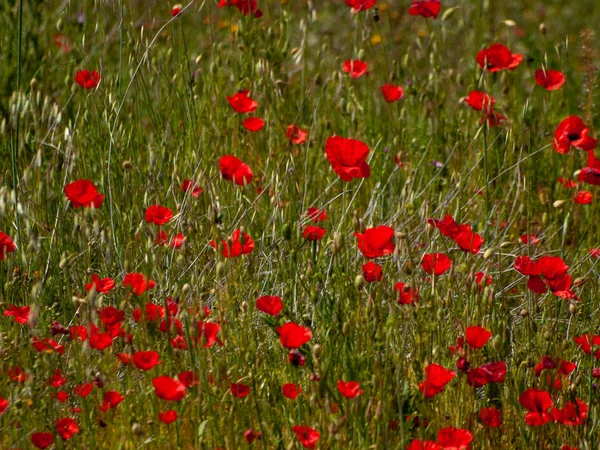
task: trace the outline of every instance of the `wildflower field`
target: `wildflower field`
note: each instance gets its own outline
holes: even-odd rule
[[[0,449],[483,449],[600,449],[600,190],[600,133],[600,2],[589,0],[195,0],[177,5],[161,0],[3,1],[0,10],[0,413]]]

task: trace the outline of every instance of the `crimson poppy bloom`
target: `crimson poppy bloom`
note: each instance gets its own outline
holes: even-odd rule
[[[553,416],[547,411],[553,404],[552,398],[548,392],[534,388],[529,388],[522,393],[519,398],[519,402],[523,407],[529,411],[526,415],[525,418],[526,423],[531,426],[540,426],[546,423],[553,421]]]
[[[246,254],[252,253],[254,249],[254,242],[248,233],[244,233],[242,234],[240,229],[235,229],[231,237],[228,241],[222,240],[221,254],[226,258],[234,258]],[[217,243],[213,240],[209,242],[211,247],[217,249]]]
[[[374,6],[376,2],[376,0],[345,0],[346,5],[352,8],[352,12],[355,13],[362,11],[367,10]]]
[[[12,239],[6,234],[0,231],[0,261],[4,260],[5,257],[10,253],[16,250],[16,246]]]
[[[473,349],[479,349],[483,347],[488,341],[491,338],[492,334],[490,331],[480,326],[471,326],[466,328],[465,337],[466,343]]]
[[[452,265],[452,260],[446,255],[442,253],[436,253],[432,254],[425,254],[422,259],[421,266],[425,272],[431,275],[440,276],[450,269]]]
[[[498,427],[502,426],[502,416],[501,411],[493,407],[485,407],[480,409],[479,413],[479,417],[481,421],[485,426],[490,427]]]
[[[364,75],[368,75],[369,73],[367,69],[367,63],[361,61],[357,59],[353,60],[348,60],[343,63],[342,67],[342,71],[349,74],[351,78],[358,78]]]
[[[166,410],[168,411],[160,412],[158,415],[159,420],[165,424],[169,424],[173,422],[177,419],[177,412],[173,410]]]
[[[243,398],[249,395],[250,390],[249,386],[246,385],[242,383],[232,383],[230,387],[230,390],[233,396],[237,398]]]
[[[253,173],[250,167],[234,156],[226,155],[221,157],[219,161],[220,171],[222,176],[225,180],[232,181],[236,184],[242,186],[250,184],[253,178]]]
[[[338,390],[344,397],[349,398],[354,398],[363,394],[364,392],[360,387],[360,383],[353,381],[344,382],[343,380],[338,380],[337,385]]]
[[[46,338],[38,339],[37,337],[33,337],[32,344],[35,349],[39,352],[52,353],[54,351],[62,355],[64,351],[64,346],[59,344],[54,340],[50,338]]]
[[[297,436],[304,448],[314,449],[316,444],[320,438],[320,434],[318,431],[307,426],[293,426],[292,430]]]
[[[404,305],[416,305],[418,298],[418,292],[417,288],[412,288],[408,286],[401,282],[397,282],[394,286],[394,290],[399,294],[398,300],[397,300],[399,304]]]
[[[569,426],[578,426],[586,421],[588,414],[588,405],[579,399],[575,401],[571,400],[561,409],[555,407],[551,409],[551,414],[555,421],[561,424]]]
[[[255,18],[260,18],[263,14],[261,10],[258,7],[256,0],[220,0],[218,7],[220,9],[227,6],[233,6],[237,8],[244,16],[251,15]]]
[[[569,116],[560,123],[556,129],[553,141],[552,141],[555,151],[560,154],[568,154],[571,146],[572,146],[580,150],[589,151],[595,149],[597,145],[597,140],[589,136],[590,131],[581,118],[577,116]]]
[[[255,111],[259,104],[248,96],[249,90],[243,90],[236,93],[232,97],[226,96],[229,103],[234,110],[239,113],[249,113]]]
[[[220,325],[216,323],[206,322],[196,322],[199,330],[199,335],[198,340],[204,342],[204,348],[208,348],[212,347],[215,343],[219,343],[219,345],[223,345],[221,340],[217,336],[220,329]]]
[[[358,233],[354,233],[354,235],[357,239],[358,248],[365,257],[371,259],[384,256],[393,253],[395,249],[395,245],[393,241],[395,232],[390,226],[378,226],[373,228],[367,229],[362,234]]]
[[[100,279],[98,275],[92,274],[91,278],[91,282],[85,285],[86,291],[90,291],[94,287],[97,293],[109,293],[115,286],[115,281],[111,278],[106,278]]]
[[[115,408],[126,398],[117,391],[106,391],[103,395],[103,402],[100,408],[102,411],[106,411]]]
[[[326,232],[327,231],[323,228],[315,226],[306,226],[303,232],[303,238],[307,240],[308,241],[316,241],[320,240],[325,236]]]
[[[475,91],[471,91],[467,97],[463,98],[463,101],[476,111],[492,111],[494,106],[496,102],[495,98],[488,94],[484,92]]]
[[[288,354],[288,359],[291,364],[296,367],[303,366],[305,365],[306,360],[305,356],[301,353],[295,350],[291,350]]]
[[[308,136],[308,132],[293,124],[288,126],[286,133],[286,135],[291,143],[295,145],[300,145],[306,142]]]
[[[293,400],[297,398],[299,394],[303,392],[302,387],[298,384],[291,383],[287,383],[282,386],[282,392],[285,397]]]
[[[181,185],[181,188],[184,192],[189,193],[194,197],[198,197],[203,191],[203,188],[197,185],[189,179],[184,179],[184,180]]]
[[[256,132],[263,128],[263,127],[265,123],[263,119],[259,118],[246,118],[242,123],[243,127],[252,132]]]
[[[442,392],[447,384],[456,376],[456,373],[437,364],[430,364],[424,368],[426,376],[425,380],[419,384],[419,389],[426,399],[428,399]]]
[[[468,371],[467,384],[476,388],[481,387],[489,383],[503,383],[506,375],[506,364],[503,360],[499,362],[490,362]]]
[[[592,354],[593,347],[600,347],[600,336],[591,334],[585,334],[578,337],[574,337],[574,341],[582,351],[588,355]],[[594,356],[596,359],[600,359],[600,349],[594,351]]]
[[[413,16],[421,16],[425,18],[429,18],[433,17],[435,19],[438,15],[441,8],[441,4],[440,0],[413,0],[413,4],[409,7],[409,14]]]
[[[390,84],[386,84],[382,86],[381,85],[380,90],[386,102],[391,103],[400,100],[404,95],[404,91],[402,86],[397,86]]]
[[[366,282],[370,283],[382,280],[383,275],[382,271],[382,267],[378,264],[377,264],[372,261],[370,261],[362,266],[362,273],[363,277]]]
[[[24,383],[26,381],[30,378],[30,375],[21,368],[17,366],[14,366],[6,370],[6,373],[12,382],[13,381],[20,383]]]
[[[72,437],[79,432],[79,427],[76,421],[70,418],[66,417],[67,418],[62,418],[56,421],[56,430],[63,440],[68,440],[72,438]]]
[[[152,223],[158,225],[163,225],[170,221],[173,217],[173,213],[171,209],[158,205],[152,205],[146,209],[145,214],[145,222]]]
[[[318,223],[323,221],[327,219],[327,215],[325,210],[316,208],[314,207],[310,207],[307,211],[306,216],[308,219],[316,223]]]
[[[138,369],[146,371],[150,370],[160,363],[159,358],[159,353],[155,351],[138,351],[133,354],[132,359],[133,363]]]
[[[589,204],[593,201],[592,193],[588,191],[579,191],[573,196],[573,200],[575,203],[583,205]]]
[[[33,445],[39,449],[45,449],[49,447],[54,441],[53,437],[51,433],[43,432],[36,432],[31,435],[31,441]]]
[[[263,296],[256,300],[256,308],[260,311],[272,316],[276,316],[280,313],[283,308],[283,303],[280,297],[276,296]]]
[[[537,236],[533,235],[529,235],[523,234],[525,235],[521,235],[520,239],[523,244],[528,245],[536,245],[540,243],[541,241]]]
[[[406,450],[445,450],[439,444],[434,441],[426,440],[427,441],[422,441],[418,439],[413,439],[410,443],[406,448]]]
[[[565,81],[565,76],[562,72],[555,70],[550,70],[538,69],[535,73],[535,79],[537,84],[542,87],[549,91],[554,91],[560,89],[564,85]]]
[[[520,65],[523,60],[523,56],[520,54],[512,54],[508,48],[501,44],[494,44],[487,48],[482,49],[477,55],[476,60],[479,67],[488,71],[489,72],[495,72],[506,69],[513,70]]]
[[[332,167],[342,180],[348,182],[355,178],[368,178],[370,175],[370,167],[366,161],[370,151],[366,144],[358,140],[334,136],[327,139],[325,145],[325,149],[326,155]]]
[[[310,341],[312,337],[312,333],[310,329],[304,327],[292,322],[289,322],[280,327],[277,327],[277,331],[279,335],[282,346],[287,349],[295,349],[300,347]]]
[[[554,361],[548,356],[544,355],[541,360],[540,363],[535,366],[534,369],[536,377],[540,376],[543,370],[548,370],[555,369],[556,365]]]
[[[93,389],[93,383],[85,383],[75,386],[75,393],[82,398],[86,397],[90,394]]]
[[[443,220],[432,219],[428,219],[428,224],[438,228],[443,235],[454,240],[461,250],[475,254],[477,254],[484,242],[484,240],[480,235],[473,232],[471,226],[468,224],[459,225],[450,215],[446,215]]]
[[[137,296],[141,296],[145,292],[150,289],[153,289],[156,285],[155,281],[151,279],[147,279],[142,273],[127,273],[124,278],[122,284],[124,286],[131,286],[132,290]]]
[[[0,415],[4,413],[8,407],[10,403],[9,400],[6,399],[0,396]]]
[[[182,11],[182,6],[181,4],[177,4],[173,6],[171,12],[172,17],[176,17],[180,15]]]
[[[104,195],[99,193],[90,180],[80,179],[66,185],[64,189],[64,193],[71,203],[74,208],[87,207],[96,208],[100,208],[104,199]]]
[[[169,401],[180,401],[184,397],[186,393],[186,389],[184,385],[179,380],[165,376],[160,376],[154,378],[152,382],[155,389],[155,394],[161,399]]]
[[[252,429],[249,429],[244,432],[244,438],[246,442],[251,443],[255,440],[259,440],[262,438],[262,434],[260,431],[256,432]]]
[[[97,71],[91,72],[87,70],[79,70],[76,74],[74,79],[78,85],[85,89],[94,89],[99,85],[101,78]]]
[[[182,372],[181,372],[177,377],[186,388],[188,388],[196,386],[199,384],[199,378],[197,374],[190,370]]]
[[[28,323],[30,316],[31,307],[27,305],[27,306],[20,307],[11,304],[4,312],[4,317],[13,317],[14,321],[19,324],[24,324]]]

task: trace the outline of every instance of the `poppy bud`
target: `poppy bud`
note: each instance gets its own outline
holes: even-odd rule
[[[284,239],[288,241],[290,241],[292,236],[292,230],[290,225],[286,223],[286,224],[283,225],[282,230],[282,234]]]
[[[553,207],[556,208],[560,208],[568,201],[564,200],[557,200],[553,203]]]
[[[226,267],[224,262],[220,261],[219,261],[216,266],[216,274],[217,278],[220,278],[225,275]]]
[[[350,327],[348,322],[345,322],[342,327],[342,333],[345,337],[346,336],[348,335],[350,331]]]
[[[358,60],[362,60],[361,61],[365,58],[365,51],[364,49],[360,49],[358,53]]]
[[[39,86],[39,82],[36,78],[32,78],[30,82],[30,87],[32,91],[36,91],[37,90]]]
[[[546,35],[547,31],[547,28],[545,23],[540,23],[539,28],[539,30],[542,35]]]
[[[187,295],[190,291],[191,288],[189,284],[184,284],[182,288],[182,293],[183,295]]]
[[[136,422],[132,424],[131,428],[131,432],[135,435],[141,435],[142,433],[142,429],[139,423]]]
[[[483,255],[483,259],[486,260],[488,259],[494,254],[495,250],[494,248],[487,248]]]
[[[319,344],[315,344],[312,349],[313,356],[316,360],[317,359],[322,355],[322,348]]]
[[[458,370],[459,370],[464,373],[467,373],[470,369],[470,364],[468,360],[461,356],[457,361],[456,365]]]
[[[520,312],[520,316],[524,318],[528,317],[530,313],[529,312],[527,309],[522,309]]]
[[[574,303],[570,303],[569,308],[569,312],[572,314],[576,314],[577,312],[577,307]]]
[[[248,303],[245,301],[243,301],[241,305],[241,306],[245,313],[246,311],[247,313],[248,307]]]
[[[364,287],[365,283],[365,281],[362,275],[357,275],[354,281],[355,288],[358,290],[362,289]]]
[[[493,349],[497,351],[498,351],[501,349],[502,345],[502,338],[498,335],[496,335],[492,340],[491,344]]]
[[[552,332],[548,331],[545,331],[543,336],[544,340],[548,341],[548,342],[552,340],[553,339],[553,335]]]
[[[63,30],[64,26],[64,21],[62,15],[57,22],[56,24],[56,28],[58,32],[61,32]]]

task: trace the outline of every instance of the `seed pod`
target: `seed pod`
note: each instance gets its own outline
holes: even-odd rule
[[[281,231],[282,231],[282,235],[283,237],[286,241],[290,241],[292,236],[292,229],[290,225],[286,223],[287,224],[284,224]]]
[[[217,278],[220,278],[224,276],[226,272],[226,266],[224,262],[220,261],[219,261],[216,266],[216,274]]]
[[[360,290],[364,287],[365,283],[365,281],[362,275],[357,275],[354,281],[355,288],[358,290]]]

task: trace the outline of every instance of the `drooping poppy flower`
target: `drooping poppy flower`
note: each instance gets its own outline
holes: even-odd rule
[[[145,214],[145,222],[152,223],[158,225],[163,225],[170,221],[173,217],[173,213],[171,209],[158,205],[152,205],[146,209]]]
[[[4,398],[0,396],[0,415],[1,415],[5,412],[9,405],[10,404],[9,400]]]
[[[282,385],[282,392],[285,397],[292,400],[297,398],[299,394],[303,392],[302,387],[298,384],[290,383],[286,383]]]
[[[33,337],[32,344],[35,349],[39,352],[44,352],[49,353],[56,352],[62,355],[64,351],[64,346],[58,344],[55,340],[50,338],[46,338],[38,339],[37,337]]]
[[[256,307],[259,311],[263,312],[272,316],[276,316],[280,313],[283,308],[283,303],[280,297],[276,296],[263,296],[256,300]]]
[[[54,439],[52,434],[47,432],[36,432],[31,435],[31,441],[33,445],[39,449],[45,449],[49,447],[53,444]]]
[[[588,191],[579,191],[573,196],[573,200],[575,203],[583,205],[589,204],[593,201],[592,193]]]
[[[409,7],[409,14],[413,16],[420,16],[425,18],[429,18],[433,17],[435,19],[438,15],[441,8],[441,4],[440,0],[413,0],[413,4]]]
[[[172,7],[171,14],[172,17],[176,17],[180,15],[182,11],[182,6],[181,4],[177,4]]]
[[[548,370],[555,369],[556,365],[554,361],[548,356],[544,355],[541,360],[540,363],[535,366],[534,369],[536,377],[540,376],[543,370]]]
[[[364,392],[360,387],[360,383],[353,381],[344,382],[343,380],[338,380],[337,385],[338,390],[344,397],[349,398],[354,398],[363,394]]]
[[[5,257],[10,253],[16,250],[16,246],[12,239],[6,234],[0,231],[0,261],[4,260]]]
[[[219,324],[210,322],[196,322],[199,330],[199,335],[198,340],[204,343],[203,348],[210,348],[216,343],[223,345],[222,341],[217,336],[221,328]]]
[[[244,233],[242,234],[240,229],[235,229],[231,237],[228,241],[223,240],[221,243],[222,247],[220,249],[222,255],[226,258],[234,258],[246,254],[252,253],[254,249],[254,242],[248,233]],[[217,245],[214,240],[209,242],[210,246],[217,249]]]
[[[565,81],[565,76],[562,72],[555,70],[550,70],[538,69],[535,73],[535,79],[537,84],[542,87],[549,91],[554,91],[560,89],[564,85]]]
[[[139,369],[145,371],[150,370],[160,363],[159,358],[159,353],[155,351],[138,351],[133,354],[132,359],[133,364]]]
[[[220,10],[222,7],[231,6],[235,7],[245,16],[252,15],[254,18],[258,18],[262,17],[263,13],[258,7],[256,0],[220,0],[218,7]]]
[[[24,324],[28,323],[30,316],[31,307],[29,305],[21,307],[11,304],[4,312],[4,317],[13,317],[14,321],[19,324]]]
[[[580,172],[578,177],[579,181],[589,184],[594,185],[600,185],[600,160],[596,159],[593,150],[589,150],[588,153],[588,162],[586,167],[582,168]]]
[[[485,407],[480,409],[479,414],[479,418],[484,425],[488,427],[498,427],[502,426],[502,416],[501,411],[493,407]]]
[[[98,275],[92,274],[91,278],[91,282],[85,285],[86,291],[90,291],[94,287],[97,293],[109,293],[115,286],[115,281],[111,278],[106,278],[100,279]]]
[[[473,349],[479,349],[483,347],[488,341],[491,338],[492,334],[490,331],[480,326],[471,326],[466,328],[465,337],[466,343]]]
[[[74,208],[78,208],[82,207],[85,208],[89,207],[94,208],[100,208],[104,199],[104,194],[99,194],[96,188],[90,180],[80,179],[66,185],[64,189],[64,193],[71,203]]]
[[[249,395],[250,390],[249,386],[246,385],[242,383],[232,383],[230,386],[230,390],[233,396],[237,398],[243,398]]]
[[[540,426],[552,421],[553,419],[552,415],[547,411],[553,404],[552,398],[548,392],[534,388],[529,388],[522,393],[519,398],[519,402],[523,407],[529,411],[526,415],[525,418],[526,423],[531,426]]]
[[[173,422],[177,419],[177,412],[174,410],[166,410],[168,411],[160,412],[158,415],[159,420],[165,424],[169,424]]]
[[[473,438],[471,432],[465,429],[459,429],[452,427],[440,429],[437,436],[437,442],[446,450],[469,450],[469,445]]]
[[[326,232],[327,231],[323,228],[315,226],[306,226],[303,232],[303,238],[307,240],[308,241],[316,241],[320,240],[325,236]]]
[[[404,91],[402,86],[397,86],[390,84],[386,84],[382,86],[381,85],[380,90],[386,102],[391,103],[400,100],[404,95]]]
[[[557,407],[552,408],[551,413],[555,421],[563,425],[572,426],[578,426],[586,421],[588,414],[588,405],[579,399],[575,401],[571,400],[561,409],[555,408]]]
[[[353,60],[348,60],[343,63],[342,67],[342,71],[349,74],[351,78],[358,78],[364,75],[368,75],[369,73],[367,69],[368,68],[367,63],[361,61],[357,59]]]
[[[344,181],[348,182],[355,178],[370,178],[370,167],[366,161],[370,151],[367,145],[358,140],[340,137],[341,136],[334,136],[327,139],[325,145],[325,149],[326,155],[333,169],[339,176]]]
[[[571,146],[572,146],[580,150],[589,151],[595,149],[597,145],[597,140],[589,136],[590,131],[581,118],[577,116],[569,116],[560,123],[556,129],[553,141],[552,141],[555,151],[560,154],[568,154]]]
[[[377,264],[372,261],[370,261],[362,266],[362,273],[363,277],[366,282],[371,283],[382,280],[383,275],[382,271],[382,267],[378,264]]]
[[[492,96],[484,92],[475,91],[471,91],[467,97],[463,98],[463,101],[476,111],[492,111],[496,101]]]
[[[320,433],[316,430],[310,427],[306,426],[293,426],[292,430],[297,436],[304,448],[314,449],[316,444],[320,438]]]
[[[141,296],[145,292],[148,290],[153,289],[156,285],[155,281],[151,279],[147,279],[142,273],[127,273],[124,278],[122,282],[123,286],[130,286],[132,290],[137,296]]]
[[[390,226],[378,226],[376,227],[367,229],[362,233],[354,233],[354,235],[357,239],[358,248],[365,257],[371,259],[384,256],[393,253],[395,249],[395,244],[393,240],[395,232]]]
[[[68,440],[72,438],[76,434],[79,432],[79,427],[76,421],[68,417],[60,419],[56,421],[56,428],[57,434],[59,434],[63,440]]]
[[[325,210],[316,208],[314,207],[310,207],[307,211],[306,216],[308,219],[316,223],[318,223],[323,221],[327,219],[327,215]]]
[[[220,157],[219,163],[220,171],[222,176],[225,180],[232,181],[236,184],[242,186],[250,184],[253,178],[253,173],[250,167],[234,156],[228,155]]]
[[[422,441],[418,439],[413,439],[410,443],[406,448],[406,450],[445,450],[439,444],[434,441],[428,441],[430,440]]]
[[[277,327],[277,331],[279,335],[281,344],[284,348],[291,349],[295,349],[300,347],[310,341],[312,337],[312,333],[310,329],[297,324],[293,322],[289,322],[280,327]]]
[[[79,70],[76,74],[75,79],[76,83],[85,89],[93,89],[97,87],[100,83],[101,77],[97,71],[91,72],[87,70]]]
[[[249,429],[244,432],[244,438],[247,443],[251,443],[255,440],[260,440],[262,437],[262,433],[259,431],[254,431],[253,429]]]
[[[286,135],[291,143],[295,145],[300,145],[306,142],[308,136],[308,132],[293,124],[288,126],[286,133]]]
[[[256,132],[263,128],[263,127],[265,123],[263,119],[259,118],[246,118],[242,123],[243,127],[252,132]]]
[[[161,399],[169,401],[180,401],[184,397],[186,393],[186,389],[184,385],[179,380],[165,376],[160,376],[154,378],[152,382],[155,389],[155,394]]]
[[[115,408],[126,398],[117,391],[106,391],[103,395],[103,402],[100,408],[102,411],[106,411]]]
[[[426,399],[431,398],[444,390],[445,386],[456,376],[456,373],[437,364],[430,364],[424,368],[426,376],[424,381],[419,384],[419,389]]]
[[[374,6],[376,2],[376,0],[345,0],[346,5],[352,8],[352,12],[355,13],[362,11],[367,10]]]
[[[189,193],[194,197],[198,197],[203,191],[203,188],[199,186],[194,182],[193,182],[189,179],[184,179],[184,180],[181,185],[181,188],[184,192]]]
[[[442,253],[436,253],[432,254],[425,254],[422,259],[421,266],[425,272],[431,275],[440,276],[450,269],[452,265],[452,260],[446,255]]]
[[[401,282],[397,282],[394,286],[394,290],[399,294],[398,300],[397,300],[399,304],[404,305],[416,305],[418,298],[418,292],[417,288],[412,288],[408,286]]]
[[[249,90],[243,90],[236,93],[232,97],[226,96],[229,103],[234,110],[239,113],[249,113],[255,111],[259,104],[248,96]]]
[[[523,56],[520,54],[512,54],[508,48],[501,44],[493,44],[488,48],[482,49],[477,55],[476,60],[479,67],[488,71],[489,72],[495,72],[506,69],[513,70],[520,65],[523,60]]]

